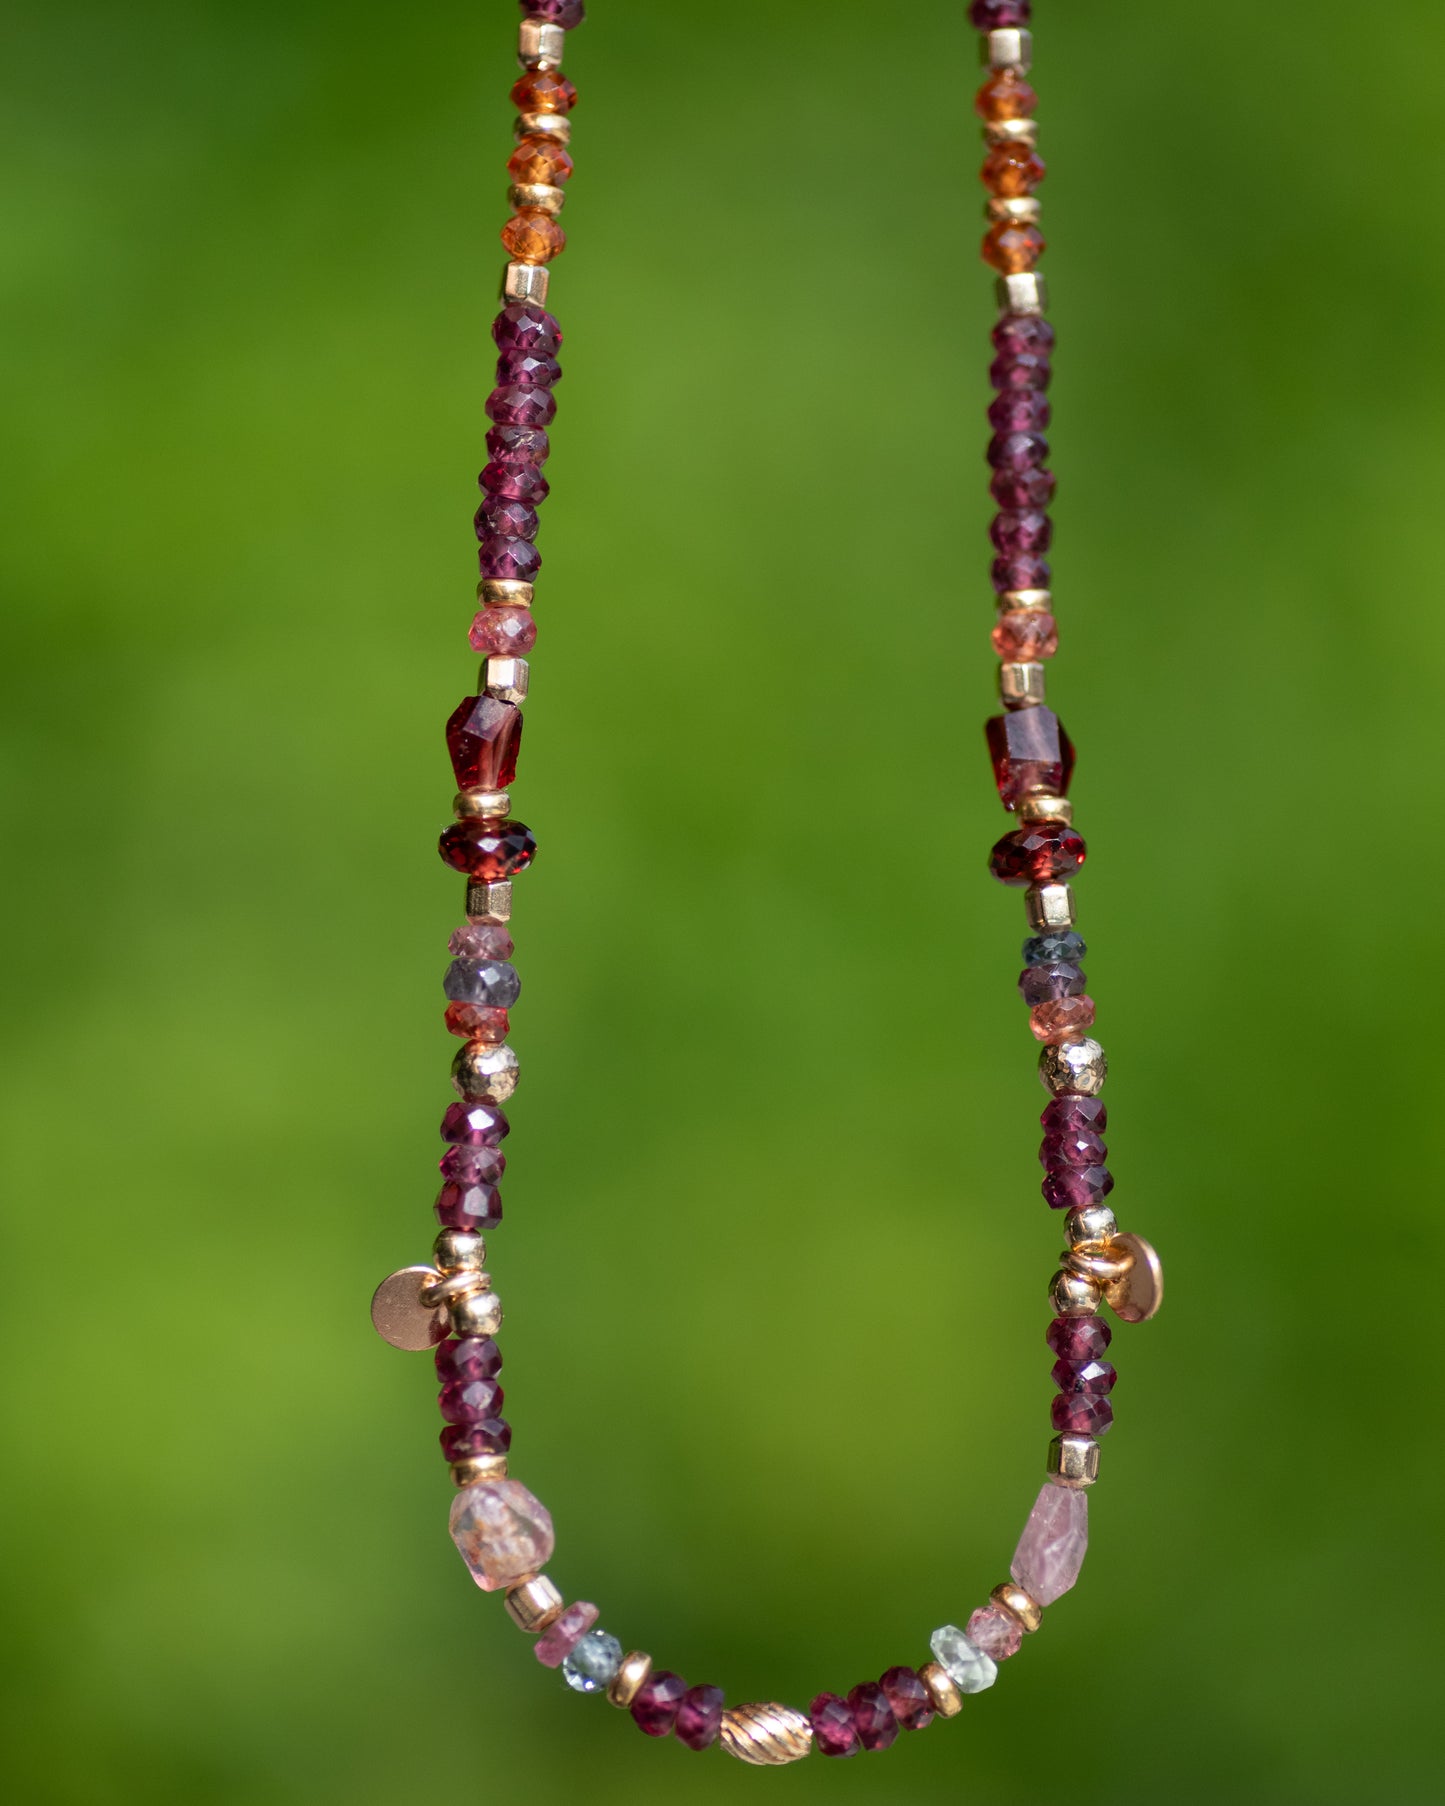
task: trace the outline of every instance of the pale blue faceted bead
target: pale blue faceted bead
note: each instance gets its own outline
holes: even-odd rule
[[[931,1637],[931,1647],[935,1658],[949,1675],[961,1693],[969,1694],[981,1692],[993,1684],[997,1676],[997,1665],[991,1657],[971,1643],[961,1630],[949,1624],[936,1630]]]
[[[602,1630],[592,1630],[579,1640],[562,1664],[563,1677],[571,1688],[585,1694],[596,1693],[605,1689],[619,1670],[623,1654],[621,1643],[616,1637]]]

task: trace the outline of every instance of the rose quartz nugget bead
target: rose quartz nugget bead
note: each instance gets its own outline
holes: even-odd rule
[[[555,1542],[553,1524],[549,1512],[518,1480],[506,1479],[479,1483],[457,1493],[450,1511],[450,1532],[477,1585],[487,1591],[498,1590],[539,1571],[553,1555]]]
[[[969,1619],[965,1628],[965,1634],[969,1641],[997,1662],[1013,1656],[1021,1646],[1023,1631],[1018,1621],[998,1608],[990,1606],[975,1611]]]
[[[1028,1518],[1010,1567],[1011,1578],[1041,1605],[1050,1605],[1073,1587],[1078,1578],[1087,1548],[1088,1492],[1047,1483],[1041,1489]]]

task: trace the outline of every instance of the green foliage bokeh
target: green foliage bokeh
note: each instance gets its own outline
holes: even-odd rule
[[[1437,1798],[1440,1437],[1426,1406],[1438,1348],[1437,778],[1444,630],[1437,606],[1445,280],[1436,6],[1403,0],[1383,36],[1344,3],[1036,5],[1056,374],[1058,705],[1081,749],[1075,797],[1092,856],[1078,887],[1105,1043],[1119,1214],[1164,1250],[1171,1296],[1156,1325],[1116,1336],[1120,1382],[1083,1583],[964,1718],[853,1765],[813,1761],[770,1778],[645,1740],[604,1704],[568,1696],[455,1561],[427,1362],[376,1342],[364,1306],[383,1272],[426,1255],[446,1057],[437,978],[458,895],[430,848],[452,794],[439,725],[469,683],[470,533],[507,157],[513,5],[256,0],[17,5],[6,29],[4,292],[6,944],[3,1642],[6,1796],[26,1806],[409,1806],[418,1801],[844,1800],[1411,1806]],[[567,64],[582,92],[555,305],[567,333],[519,809],[542,843],[517,902],[521,1089],[493,1267],[504,1300],[514,1467],[557,1517],[556,1577],[631,1645],[736,1697],[806,1699],[911,1660],[999,1580],[1041,1472],[1050,1393],[1043,1293],[1059,1234],[1037,1196],[1034,1053],[1013,988],[1022,910],[982,870],[1000,823],[978,731],[992,705],[982,420],[992,284],[980,264],[974,45],[963,2],[597,0]]]

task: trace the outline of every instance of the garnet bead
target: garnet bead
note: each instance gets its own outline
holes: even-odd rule
[[[1037,106],[1037,96],[1031,85],[1015,70],[1005,69],[997,72],[980,88],[975,98],[975,109],[983,119],[990,122],[1031,117]]]
[[[1004,351],[992,361],[989,371],[990,384],[996,391],[1021,390],[1046,390],[1052,375],[1051,362],[1047,355],[1024,352]]]
[[[528,17],[544,22],[557,24],[564,29],[573,29],[585,20],[585,0],[520,0],[521,10]],[[1028,4],[1028,0],[1010,0],[1010,3]]]
[[[493,390],[489,396],[485,408],[488,417],[496,424],[533,428],[545,428],[556,414],[556,398],[549,388],[536,386],[507,385]]]
[[[511,1445],[512,1433],[510,1424],[504,1419],[493,1417],[474,1423],[447,1423],[438,1440],[448,1462],[477,1456],[506,1454]]]
[[[495,1341],[487,1336],[446,1340],[438,1345],[433,1358],[438,1379],[444,1384],[454,1381],[487,1380],[494,1378],[502,1366],[502,1355]]]
[[[932,1700],[918,1672],[908,1666],[895,1666],[882,1675],[880,1685],[900,1726],[908,1730],[917,1730],[927,1727],[934,1715]]]
[[[439,1163],[439,1170],[444,1181],[448,1184],[464,1186],[488,1186],[497,1184],[505,1172],[506,1158],[498,1148],[457,1146],[448,1149]]]
[[[847,1699],[861,1743],[866,1750],[879,1750],[887,1748],[897,1739],[899,1725],[882,1687],[875,1683],[862,1683],[850,1690]]]
[[[1030,554],[995,558],[991,566],[990,576],[993,587],[998,594],[1027,589],[1048,589],[1051,576],[1051,565],[1042,557]]]
[[[836,1694],[822,1693],[813,1699],[809,1715],[818,1749],[824,1756],[841,1758],[856,1756],[862,1747],[852,1711],[847,1703]]]
[[[479,573],[484,580],[533,581],[541,567],[541,556],[534,544],[522,538],[500,535],[489,535],[479,543]]]
[[[508,1010],[462,1002],[452,1002],[445,1008],[444,1024],[449,1034],[465,1040],[478,1040],[491,1045],[498,1045],[506,1040],[509,1030]]]
[[[550,439],[545,429],[536,426],[494,425],[487,433],[485,442],[489,460],[499,463],[544,463],[550,455]]]
[[[1050,1324],[1045,1338],[1050,1348],[1063,1359],[1080,1364],[1101,1359],[1112,1341],[1112,1331],[1102,1316],[1091,1315],[1076,1318],[1056,1317]]]
[[[1012,511],[1042,509],[1050,504],[1056,492],[1056,474],[1043,468],[1019,471],[999,470],[993,474],[989,487],[990,496],[1000,508]]]
[[[1101,1437],[1112,1427],[1114,1414],[1111,1402],[1107,1397],[1095,1397],[1085,1394],[1061,1394],[1053,1399],[1051,1405],[1051,1419],[1055,1431],[1061,1434],[1079,1434]]]
[[[1112,1364],[1093,1358],[1078,1362],[1061,1357],[1051,1369],[1051,1377],[1060,1391],[1069,1394],[1083,1393],[1092,1396],[1103,1396],[1112,1391],[1118,1376]]]
[[[1040,1147],[1039,1158],[1046,1171],[1054,1172],[1073,1167],[1082,1168],[1103,1165],[1107,1158],[1107,1144],[1096,1134],[1083,1129],[1046,1135]]]
[[[642,1684],[631,1702],[630,1712],[639,1728],[651,1737],[664,1737],[672,1731],[683,1698],[687,1690],[687,1683],[673,1672],[653,1670]]]
[[[987,409],[987,419],[996,432],[1043,431],[1051,422],[1051,403],[1042,389],[1023,387],[1004,386]],[[490,450],[492,441],[489,434],[488,445]]]
[[[522,711],[515,705],[487,695],[465,697],[446,723],[446,739],[456,780],[460,789],[504,790],[514,779],[523,723]],[[504,1002],[501,998],[487,997],[487,1002]]]
[[[568,113],[576,103],[577,93],[575,85],[558,71],[530,70],[520,78],[511,90],[510,98],[520,113]]]
[[[1016,887],[1055,882],[1070,876],[1085,863],[1086,843],[1073,828],[1060,823],[1040,823],[1016,830],[1004,836],[995,844],[990,857],[990,872],[1002,883]]]
[[[1028,25],[1031,15],[1031,0],[971,0],[969,11],[970,22],[982,32],[1000,28]]]
[[[469,643],[477,653],[488,656],[525,656],[535,644],[537,635],[536,625],[530,609],[516,606],[501,605],[482,609],[476,615],[469,631]]]
[[[491,883],[510,878],[530,865],[535,857],[536,843],[531,831],[522,822],[510,819],[470,818],[451,824],[442,834],[438,848],[445,863],[472,878]]]
[[[531,350],[517,349],[502,352],[497,361],[495,379],[497,386],[515,385],[533,387],[551,387],[562,378],[562,370],[557,358]]]
[[[1074,748],[1055,713],[1043,705],[1012,711],[990,719],[986,725],[986,736],[998,791],[1005,808],[1012,812],[1030,792],[1066,796],[1075,765]]]
[[[1062,1167],[1048,1173],[1041,1185],[1041,1193],[1051,1209],[1082,1209],[1102,1202],[1114,1189],[1114,1179],[1106,1165],[1092,1165],[1085,1167]]]
[[[1000,317],[990,332],[991,342],[1002,356],[1015,357],[1027,354],[1039,356],[1046,359],[1056,343],[1056,333],[1052,324],[1042,316],[1027,314],[1007,314]]]
[[[543,358],[554,358],[564,339],[558,320],[544,309],[531,303],[509,303],[496,316],[491,329],[494,342],[502,353],[522,353]],[[560,155],[566,155],[559,145]]]
[[[998,552],[1006,557],[1045,553],[1050,547],[1052,536],[1052,524],[1047,514],[1037,510],[1004,511],[996,515],[990,525],[990,537]]]
[[[1046,1134],[1062,1135],[1090,1131],[1102,1135],[1107,1126],[1108,1114],[1106,1105],[1097,1097],[1078,1094],[1066,1094],[1054,1098],[1041,1113],[1040,1122]]]
[[[528,502],[501,495],[489,494],[482,501],[474,518],[474,530],[479,541],[497,538],[534,539],[539,526],[539,519],[536,508]],[[531,470],[535,466],[501,467]]]
[[[550,492],[550,486],[539,465],[528,463],[489,463],[479,475],[479,485],[488,496],[525,503],[534,508],[544,502]],[[499,523],[495,531],[506,532],[506,527]],[[530,537],[529,533],[522,531],[517,536]],[[535,514],[531,531],[535,533]]]
[[[504,1398],[503,1388],[493,1380],[477,1379],[467,1380],[457,1379],[444,1383],[439,1396],[440,1413],[448,1423],[459,1424],[480,1423],[499,1414]]]
[[[440,1191],[434,1207],[435,1217],[441,1226],[472,1231],[483,1231],[494,1227],[502,1220],[503,1210],[500,1194],[494,1186],[447,1185]]]
[[[496,1147],[509,1134],[509,1122],[503,1111],[494,1104],[475,1102],[450,1104],[445,1111],[440,1132],[442,1141],[455,1145]]]
[[[689,1687],[683,1695],[678,1707],[674,1725],[676,1739],[694,1751],[710,1747],[718,1738],[725,1701],[724,1689],[711,1685]]]
[[[506,165],[515,183],[558,186],[564,184],[574,172],[574,163],[566,148],[552,137],[524,136]]]

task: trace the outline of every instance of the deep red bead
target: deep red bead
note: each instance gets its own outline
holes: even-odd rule
[[[550,454],[550,437],[544,428],[533,426],[493,425],[486,434],[485,443],[489,461],[501,463],[527,463],[539,465],[545,462]]]
[[[1038,823],[1010,832],[996,843],[990,858],[990,871],[1001,883],[1016,887],[1055,882],[1070,876],[1085,863],[1086,843],[1073,828],[1059,823]]]
[[[1007,314],[1001,317],[991,330],[991,342],[1000,354],[1012,356],[1027,354],[1049,355],[1056,343],[1055,329],[1049,321],[1038,315]]]
[[[1082,1317],[1057,1317],[1050,1323],[1046,1336],[1047,1345],[1061,1358],[1078,1363],[1101,1359],[1111,1343],[1113,1331],[1101,1316],[1091,1315]]]
[[[880,1683],[892,1710],[901,1727],[908,1730],[924,1729],[932,1720],[934,1711],[931,1698],[919,1674],[909,1666],[895,1666],[882,1675]]]
[[[862,1683],[850,1690],[847,1699],[862,1746],[870,1751],[888,1748],[897,1738],[899,1725],[882,1687],[875,1683]]]
[[[466,1186],[495,1185],[500,1181],[506,1166],[506,1158],[497,1148],[488,1146],[456,1146],[448,1149],[438,1165],[444,1182]]]
[[[848,1704],[836,1694],[822,1693],[813,1699],[809,1714],[818,1751],[825,1756],[839,1758],[856,1756],[862,1748],[853,1713]]]
[[[520,462],[504,462],[487,464],[480,474],[479,485],[487,494],[504,499],[523,502],[535,507],[544,502],[550,492],[550,486],[539,465]]]
[[[485,496],[474,516],[474,531],[479,541],[494,537],[533,539],[540,525],[536,508],[529,503],[499,495],[490,494]],[[519,467],[530,470],[530,465]]]
[[[989,491],[992,498],[1001,509],[1013,512],[1047,509],[1055,496],[1057,478],[1052,471],[1036,468],[1023,470],[996,470],[990,480]]]
[[[441,1138],[445,1143],[475,1147],[495,1147],[509,1134],[509,1122],[504,1112],[495,1104],[477,1103],[453,1103],[446,1108],[441,1126]]]
[[[1046,1134],[1090,1131],[1102,1135],[1107,1126],[1108,1118],[1107,1106],[1098,1097],[1067,1094],[1052,1099],[1041,1114],[1040,1123]]]
[[[1041,1184],[1042,1195],[1050,1207],[1056,1209],[1082,1209],[1102,1202],[1114,1189],[1114,1178],[1106,1165],[1092,1165],[1085,1167],[1063,1167],[1049,1172]]]
[[[988,445],[986,456],[988,464],[995,470],[1023,471],[1040,468],[1047,463],[1049,452],[1048,442],[1041,433],[1026,431],[1012,431],[997,433]]]
[[[1064,1133],[1047,1135],[1041,1144],[1039,1158],[1046,1170],[1052,1172],[1072,1168],[1084,1168],[1103,1165],[1107,1158],[1107,1146],[1100,1137],[1090,1131],[1072,1130]]]
[[[1079,1362],[1060,1357],[1051,1370],[1051,1377],[1060,1391],[1069,1394],[1083,1393],[1092,1396],[1103,1396],[1112,1391],[1117,1379],[1116,1371],[1110,1363],[1096,1359]]]
[[[992,563],[990,573],[993,589],[1001,595],[1009,592],[1032,589],[1049,589],[1052,567],[1044,557],[1033,554],[1018,554],[997,557]]]
[[[444,1341],[435,1349],[434,1360],[437,1377],[444,1384],[454,1381],[491,1380],[502,1368],[502,1354],[496,1342],[491,1337],[468,1337]]]
[[[687,1683],[673,1672],[653,1670],[642,1684],[631,1702],[630,1711],[635,1722],[644,1733],[653,1737],[664,1737],[673,1730],[682,1699],[687,1691]]]
[[[1031,791],[1066,797],[1075,766],[1075,750],[1055,713],[1043,705],[1010,711],[986,722],[986,737],[998,791],[1005,808],[1013,811]]]
[[[1047,389],[1051,379],[1051,361],[1047,356],[1028,352],[1003,352],[990,365],[989,376],[991,387],[1000,392],[1012,389]]]
[[[468,1186],[449,1184],[440,1191],[434,1207],[436,1219],[441,1226],[476,1231],[492,1228],[502,1220],[503,1210],[500,1194],[494,1186]]]
[[[492,1379],[450,1380],[443,1385],[439,1397],[440,1413],[448,1423],[457,1424],[479,1423],[500,1414],[504,1396],[502,1387]]]
[[[585,20],[585,0],[520,0],[521,11],[530,18],[557,24],[566,29],[573,29]],[[1009,0],[1009,3],[1027,5],[1030,0]],[[991,5],[999,0],[988,0]]]
[[[493,321],[492,337],[501,352],[521,351],[552,357],[560,348],[564,338],[559,323],[548,311],[534,304],[514,302],[505,305]]]
[[[446,723],[446,739],[458,788],[501,791],[514,780],[523,724],[522,711],[514,704],[486,695],[465,697]]]
[[[454,1001],[447,1005],[444,1014],[444,1024],[448,1033],[461,1039],[482,1041],[490,1045],[499,1045],[506,1040],[509,1032],[509,1013],[505,1008],[484,1006],[466,1002]]]
[[[502,388],[515,385],[525,387],[549,387],[561,378],[562,370],[556,358],[527,350],[516,349],[503,352],[497,362],[495,379],[497,387]]]
[[[1060,1394],[1053,1399],[1051,1405],[1051,1419],[1055,1431],[1061,1434],[1079,1434],[1100,1437],[1107,1433],[1114,1420],[1112,1404],[1108,1397],[1093,1397],[1087,1394]]]
[[[1052,537],[1052,522],[1046,513],[1036,509],[1007,510],[996,515],[990,524],[989,533],[992,542],[1000,554],[1006,557],[1025,555],[1041,555],[1049,549]]]
[[[711,1746],[718,1738],[726,1694],[722,1688],[710,1685],[699,1685],[687,1689],[678,1706],[674,1729],[677,1740],[692,1750],[701,1750]]]
[[[1038,433],[1047,428],[1051,420],[1051,404],[1046,394],[1040,390],[1010,388],[999,393],[987,409],[987,418],[996,433]]]
[[[512,1438],[511,1426],[503,1419],[493,1417],[474,1423],[448,1423],[440,1434],[439,1441],[446,1460],[453,1461],[475,1456],[505,1454],[509,1450]]]
[[[546,427],[554,419],[557,405],[555,396],[549,388],[539,386],[505,385],[494,389],[488,398],[485,408],[488,418],[497,424],[524,427]]]
[[[527,868],[535,857],[536,843],[531,831],[521,822],[509,819],[500,821],[489,818],[470,818],[453,823],[441,836],[439,850],[443,861],[454,869],[476,879],[491,883],[502,881]]]
[[[532,582],[540,570],[542,557],[534,544],[527,540],[509,535],[489,534],[480,542],[478,560],[479,573],[483,580]]]

